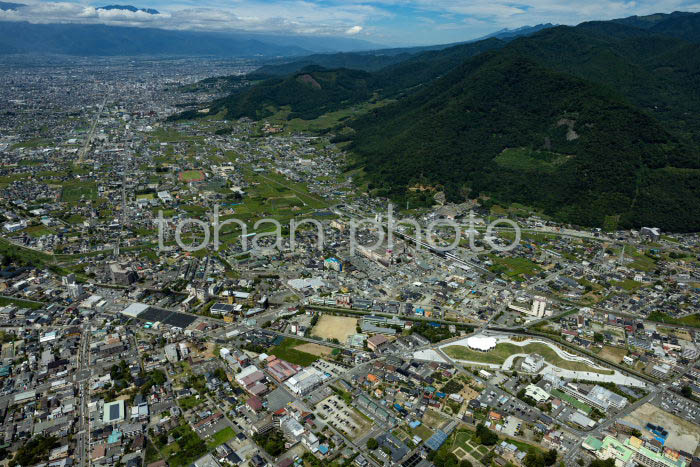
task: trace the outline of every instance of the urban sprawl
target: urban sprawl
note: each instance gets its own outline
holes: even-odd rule
[[[159,467],[280,466],[611,466],[686,467],[700,465],[700,315],[700,243],[697,234],[674,234],[649,226],[636,230],[592,229],[560,224],[523,206],[501,206],[481,201],[454,205],[437,196],[433,207],[396,206],[397,217],[413,219],[421,228],[445,219],[462,227],[460,246],[446,254],[429,246],[451,244],[453,228],[433,229],[429,242],[417,244],[412,225],[362,224],[355,234],[361,245],[351,248],[349,230],[353,219],[383,219],[390,201],[371,197],[348,168],[346,150],[329,136],[312,131],[314,122],[279,119],[230,121],[218,114],[181,122],[167,117],[227,94],[221,87],[197,85],[204,78],[249,72],[257,65],[252,61],[139,58],[20,60],[3,61],[0,107],[0,322],[0,453],[3,465]],[[233,222],[220,229],[221,245],[189,252],[175,246],[175,225],[187,218],[210,222],[216,208],[221,219],[240,219],[248,230]],[[487,234],[486,226],[498,219],[512,219],[521,229],[521,240],[511,252],[469,246],[510,245],[516,233],[504,223]],[[289,249],[289,220],[314,219],[323,227],[324,246],[317,248],[319,232],[311,223],[301,224]],[[272,236],[262,219],[274,219],[283,226],[281,249]],[[182,238],[197,244],[204,232],[190,222],[181,231]],[[159,249],[158,213],[166,219],[163,242],[173,249]]]

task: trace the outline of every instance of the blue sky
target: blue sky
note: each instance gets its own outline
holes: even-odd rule
[[[447,43],[472,39],[498,30],[542,23],[573,24],[588,20],[605,19],[672,11],[700,11],[700,0],[598,0],[531,0],[514,2],[501,0],[376,0],[372,1],[358,0],[152,0],[60,1],[26,0],[28,7],[15,11],[0,11],[0,20],[28,20],[32,22],[71,22],[98,23],[215,31],[246,31],[354,37],[389,46]],[[160,11],[160,16],[119,11],[101,11],[94,8],[112,3],[129,4],[142,8],[154,8]]]

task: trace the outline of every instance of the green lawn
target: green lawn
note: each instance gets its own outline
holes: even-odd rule
[[[424,441],[425,441],[431,437],[433,433],[429,428],[424,425],[421,424],[412,431],[418,436]]]
[[[32,226],[26,228],[21,231],[32,237],[40,237],[44,235],[49,235],[54,233],[54,231],[42,224],[38,225]]]
[[[700,327],[700,313],[693,314],[689,315],[679,318],[671,317],[670,315],[660,312],[652,312],[647,319],[651,321],[659,322],[669,324],[683,325],[693,327]]]
[[[541,267],[528,259],[519,257],[507,257],[503,258],[492,255],[491,259],[494,264],[490,267],[491,271],[497,274],[505,274],[508,278],[519,281],[527,279],[525,277],[533,276],[541,271]]]
[[[71,182],[64,184],[61,196],[62,201],[69,202],[78,202],[82,200],[93,200],[97,198],[97,185],[93,182],[86,182],[78,181],[76,182]]]
[[[281,359],[297,365],[306,366],[310,365],[321,357],[297,350],[293,348],[307,342],[298,339],[290,338],[285,338],[281,344],[270,349],[269,353],[276,356]]]
[[[201,171],[197,170],[186,170],[188,171],[181,172],[180,175],[180,180],[184,182],[188,182],[200,180],[204,178],[204,174]]]
[[[594,368],[583,362],[566,360],[561,357],[548,345],[540,343],[531,343],[524,346],[520,346],[506,342],[498,343],[495,348],[488,352],[484,352],[474,351],[465,346],[454,345],[448,346],[443,349],[448,356],[455,359],[500,365],[504,363],[509,356],[515,354],[525,354],[536,353],[542,355],[547,362],[560,368],[575,371],[579,371],[592,372],[604,374],[612,374],[613,371]]]
[[[201,404],[204,400],[198,399],[194,396],[187,396],[177,400],[179,406],[184,410],[188,410],[197,406]]]
[[[0,296],[0,306],[10,305],[14,305],[22,308],[35,309],[40,309],[45,305],[38,303],[12,298]]]
[[[626,279],[622,281],[611,281],[611,284],[618,286],[629,292],[633,292],[640,288],[644,284],[630,279]]]
[[[209,449],[213,449],[224,443],[229,441],[234,438],[235,438],[236,434],[232,427],[226,427],[213,435],[207,445]]]
[[[471,438],[470,433],[462,431],[456,434],[455,439],[455,446],[460,447],[466,451],[471,453],[472,449],[468,443]]]

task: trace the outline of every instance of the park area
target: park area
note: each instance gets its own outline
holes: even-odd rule
[[[356,318],[322,314],[311,332],[311,335],[320,337],[324,339],[337,339],[341,344],[345,344],[350,336],[356,333],[357,322]]]
[[[550,345],[539,342],[534,342],[523,345],[518,345],[508,342],[500,342],[493,349],[487,352],[482,352],[474,350],[462,345],[449,345],[441,348],[449,357],[460,360],[499,365],[503,365],[509,356],[517,354],[527,354],[536,353],[544,357],[545,361],[550,364],[559,368],[572,371],[589,372],[593,372],[601,374],[612,374],[612,371],[591,366],[585,362],[565,359]]]
[[[180,173],[179,176],[179,180],[187,183],[192,182],[201,181],[205,179],[204,173],[199,170],[188,170]]]

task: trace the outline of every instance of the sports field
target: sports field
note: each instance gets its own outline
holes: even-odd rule
[[[310,334],[326,339],[336,339],[343,344],[347,342],[348,337],[356,333],[357,319],[351,317],[335,316],[324,314],[319,319],[317,323],[312,330]]]
[[[200,181],[204,180],[205,177],[203,172],[198,170],[189,170],[179,173],[179,180],[184,182],[188,182]]]
[[[307,343],[294,347],[294,349],[303,352],[322,357],[330,355],[333,350],[331,347],[329,347],[313,343]]]

